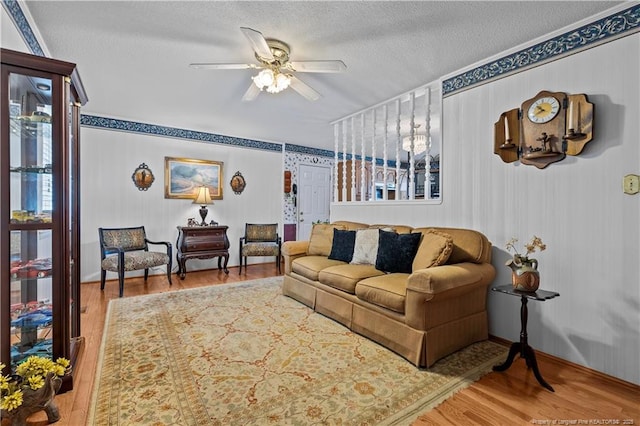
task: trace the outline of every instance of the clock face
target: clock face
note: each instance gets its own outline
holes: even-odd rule
[[[560,103],[555,97],[550,96],[546,97],[543,97],[535,101],[528,109],[528,117],[531,122],[536,123],[546,123],[554,119],[560,110]]]

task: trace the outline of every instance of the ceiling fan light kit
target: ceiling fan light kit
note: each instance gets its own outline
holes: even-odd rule
[[[291,77],[285,74],[269,69],[264,69],[255,76],[252,79],[254,83],[261,91],[265,90],[269,93],[278,93],[288,88],[291,83]]]
[[[258,31],[242,26],[241,30],[251,44],[255,57],[260,64],[232,63],[193,63],[189,65],[194,68],[217,70],[234,69],[261,69],[259,73],[251,78],[253,82],[243,96],[242,101],[250,101],[256,98],[260,92],[264,91],[275,94],[283,91],[290,87],[308,100],[314,101],[320,98],[320,94],[293,74],[295,72],[338,73],[346,70],[346,65],[340,60],[324,60],[289,62],[290,48],[288,44],[276,39],[267,39]]]

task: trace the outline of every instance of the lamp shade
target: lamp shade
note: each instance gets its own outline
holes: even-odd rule
[[[210,194],[209,188],[205,186],[200,186],[202,187],[199,187],[194,200],[193,204],[206,205],[213,204]]]

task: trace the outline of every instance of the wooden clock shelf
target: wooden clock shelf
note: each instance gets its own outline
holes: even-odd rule
[[[535,96],[523,102],[520,108],[516,108],[502,113],[498,121],[494,123],[494,153],[499,156],[503,162],[510,163],[520,160],[523,164],[532,165],[540,169],[547,167],[549,164],[563,160],[568,155],[579,155],[587,143],[593,139],[594,105],[589,102],[585,94],[568,94],[561,92],[541,91]]]

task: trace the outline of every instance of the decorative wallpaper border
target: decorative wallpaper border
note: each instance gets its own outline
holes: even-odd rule
[[[314,148],[293,144],[285,144],[285,151],[288,152],[309,155],[324,157],[334,157],[334,153],[333,151]]]
[[[240,147],[257,149],[269,151],[282,152],[283,148],[282,144],[246,139],[203,132],[158,125],[137,122],[96,116],[91,115],[81,114],[80,124],[83,126],[111,130],[152,135],[159,136],[192,140],[204,142],[231,145]]]
[[[485,83],[523,69],[596,45],[609,39],[640,31],[640,3],[626,9],[555,37],[470,70],[443,81],[442,86],[443,97],[481,83]],[[85,126],[179,138],[239,146],[272,151],[282,151],[283,147],[279,144],[245,139],[170,127],[93,116],[82,114],[80,123]],[[17,0],[1,0],[34,55],[46,56],[22,10],[21,6]],[[334,157],[333,151],[319,149],[284,143],[284,150],[288,152],[325,157]],[[339,153],[339,158],[344,158],[344,153]]]
[[[618,37],[627,32],[632,33],[640,30],[640,5],[636,5],[627,9],[563,34],[514,53],[450,78],[443,81],[443,97],[474,85],[482,83],[554,58],[560,55],[566,55],[613,37]]]
[[[44,52],[29,24],[24,14],[20,5],[17,0],[3,0],[5,8],[13,20],[32,53],[39,56],[45,56]]]

